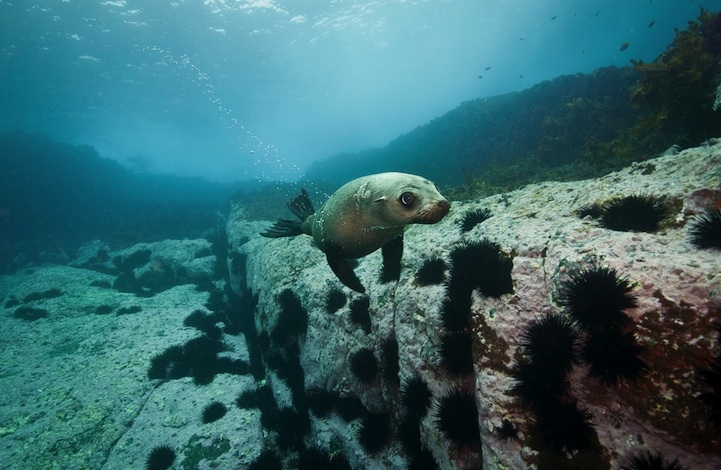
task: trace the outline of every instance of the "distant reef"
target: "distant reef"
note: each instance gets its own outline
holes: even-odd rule
[[[134,173],[113,160],[101,158],[95,149],[86,145],[71,145],[55,142],[44,134],[17,132],[0,133],[0,273],[13,272],[17,266],[29,263],[61,262],[81,244],[90,239],[101,237],[117,249],[141,240],[154,241],[170,238],[197,238],[217,224],[217,211],[227,206],[227,197],[239,188],[214,183],[198,178]]]
[[[426,175],[443,185],[460,185],[487,164],[535,159],[541,164],[557,165],[574,159],[578,153],[595,141],[609,141],[634,124],[638,114],[630,107],[629,99],[630,91],[640,75],[630,67],[621,68],[610,67],[597,70],[592,75],[582,74],[563,76],[543,82],[523,91],[465,102],[448,113],[397,138],[383,148],[369,150],[355,154],[340,154],[318,162],[309,167],[306,177],[311,180],[346,181],[364,174],[386,171],[402,171]]]
[[[687,30],[677,31],[673,42],[651,63],[632,60],[629,67],[605,67],[588,74],[567,75],[543,82],[523,91],[465,102],[448,113],[397,138],[384,147],[353,154],[340,154],[315,163],[307,171],[306,178],[315,181],[327,181],[339,184],[364,174],[386,171],[402,171],[426,175],[440,185],[454,187],[449,193],[457,199],[501,192],[542,180],[571,180],[598,176],[621,168],[631,163],[645,160],[672,146],[689,147],[721,134],[721,86],[721,14],[701,9],[698,19],[689,22]]]

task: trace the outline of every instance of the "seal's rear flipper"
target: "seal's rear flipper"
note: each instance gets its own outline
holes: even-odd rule
[[[402,252],[403,254],[403,234],[399,235],[399,236],[382,246],[383,264],[381,275],[381,283],[387,283],[393,281],[397,281],[400,279]]]
[[[315,213],[315,210],[311,201],[308,194],[305,189],[301,189],[301,193],[291,200],[287,205],[291,212],[302,221],[303,221],[311,215]]]
[[[261,236],[272,238],[291,237],[299,235],[303,233],[301,229],[300,222],[291,220],[279,219],[276,223],[265,231],[260,233]]]
[[[365,293],[365,289],[360,282],[347,260],[342,257],[341,250],[337,247],[331,244],[327,244],[325,248],[326,258],[329,265],[338,278],[344,285],[353,290],[360,293]]]
[[[264,232],[260,233],[261,236],[272,238],[291,237],[299,235],[303,233],[300,222],[284,219],[279,219],[275,224]],[[315,210],[307,192],[301,188],[301,193],[291,200],[287,205],[290,211],[302,222],[311,215],[315,213]]]

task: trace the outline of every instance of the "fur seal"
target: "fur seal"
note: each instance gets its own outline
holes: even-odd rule
[[[433,224],[438,222],[449,212],[450,204],[439,192],[436,186],[427,179],[412,174],[389,172],[366,176],[350,181],[333,193],[317,212],[305,190],[288,203],[288,208],[300,221],[281,219],[260,235],[272,238],[288,237],[304,234],[311,235],[317,247],[325,253],[329,265],[340,281],[349,288],[362,294],[365,290],[347,260],[362,257],[382,248],[384,260],[384,280],[399,279],[403,244],[403,232],[409,224]]]

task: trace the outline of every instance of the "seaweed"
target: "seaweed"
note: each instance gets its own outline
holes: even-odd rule
[[[721,128],[721,115],[715,112],[715,97],[718,78],[721,70],[721,13],[712,13],[702,7],[697,20],[689,20],[687,29],[675,32],[675,38],[665,51],[651,63],[632,60],[632,64],[641,76],[631,94],[631,104],[647,112],[630,132],[630,136],[654,137],[668,145],[675,143],[688,143],[695,144],[717,134]]]

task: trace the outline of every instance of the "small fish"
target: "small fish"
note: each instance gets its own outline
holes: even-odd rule
[[[491,69],[491,67],[489,66],[487,67],[483,70],[487,71]]]
[[[598,16],[600,13],[600,11],[597,11],[594,16]]]
[[[554,16],[549,19],[554,20],[557,18],[557,17],[558,16]]]
[[[483,75],[479,75],[478,78],[478,79],[482,79],[483,77]]]
[[[628,42],[625,42],[621,45],[619,50],[622,51],[623,51],[627,50],[630,44],[630,41],[626,41]]]
[[[655,25],[655,21],[651,21],[648,26],[647,28],[650,28],[654,26]]]

